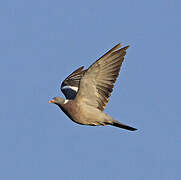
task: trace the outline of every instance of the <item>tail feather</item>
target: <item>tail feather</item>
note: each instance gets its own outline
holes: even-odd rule
[[[110,125],[114,126],[128,130],[133,131],[137,130],[137,129],[127,125],[121,123],[117,121],[113,121]]]

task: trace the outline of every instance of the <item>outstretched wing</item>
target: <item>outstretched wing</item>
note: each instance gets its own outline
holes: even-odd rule
[[[90,66],[84,74],[80,82],[80,85],[79,90],[75,99],[77,101],[83,102],[90,105],[95,107],[103,111],[108,101],[114,86],[115,81],[119,74],[120,68],[124,59],[124,57],[129,46],[124,47],[120,49],[119,49],[122,45],[118,44],[114,47],[99,59]]]
[[[80,81],[86,70],[82,70],[84,69],[84,66],[83,66],[79,68],[73,72],[62,82],[61,86],[61,90],[67,99],[74,99],[78,91],[79,87]]]

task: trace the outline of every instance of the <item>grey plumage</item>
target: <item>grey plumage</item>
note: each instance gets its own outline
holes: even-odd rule
[[[65,79],[61,86],[61,89],[65,95],[68,100],[62,100],[62,98],[55,98],[49,102],[57,104],[74,122],[85,125],[90,125],[94,126],[101,125],[105,126],[106,125],[110,125],[129,130],[133,131],[136,130],[135,128],[128,126],[117,121],[104,112],[105,107],[113,90],[114,84],[118,76],[124,57],[129,46],[124,47],[120,49],[121,45],[118,44],[96,61],[87,69],[83,71],[83,67],[80,67]],[[70,87],[74,90],[73,95],[69,94],[65,87]]]

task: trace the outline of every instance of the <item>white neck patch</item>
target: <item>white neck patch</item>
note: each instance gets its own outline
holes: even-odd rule
[[[63,104],[69,103],[67,102],[70,100],[65,99],[64,103]]]
[[[61,88],[64,89],[71,89],[77,92],[78,91],[78,87],[72,86],[65,86]]]

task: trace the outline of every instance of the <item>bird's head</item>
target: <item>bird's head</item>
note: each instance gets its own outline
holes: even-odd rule
[[[65,103],[65,99],[61,97],[57,97],[59,96],[55,97],[51,100],[50,99],[49,103],[53,103],[59,105],[64,104]]]

